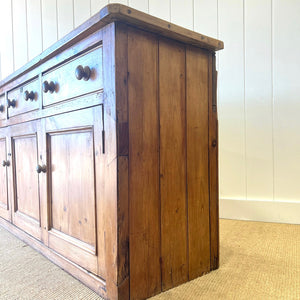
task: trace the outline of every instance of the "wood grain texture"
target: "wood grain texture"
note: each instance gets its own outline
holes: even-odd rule
[[[130,295],[131,299],[140,299],[148,297],[155,294],[161,289],[160,258],[160,214],[159,191],[159,166],[158,105],[157,99],[158,91],[158,43],[156,37],[141,31],[130,30],[128,34],[128,70],[129,74],[128,85],[129,117],[129,138],[130,142],[129,153],[129,189],[130,201],[129,205],[130,215],[129,219],[130,245],[130,282],[131,290]],[[147,272],[144,271],[146,267]]]
[[[10,221],[11,217],[11,208],[10,210],[11,204],[9,203],[8,182],[8,169],[11,168],[11,160],[7,155],[7,131],[5,128],[0,130],[0,217],[1,217],[9,221]],[[3,166],[3,162],[9,162],[9,165]]]
[[[15,197],[16,205],[15,210],[31,217],[38,221],[40,220],[39,205],[38,175],[35,169],[37,165],[37,139],[36,135],[27,135],[25,136],[14,136],[13,139],[14,153],[14,157],[13,155],[15,165],[16,193]]]
[[[126,25],[122,24],[116,24],[116,74],[119,74],[116,77],[116,108],[118,124],[117,125],[117,142],[118,164],[118,288],[119,286],[118,295],[121,299],[127,299],[130,297],[129,292],[129,178],[129,144],[128,121],[128,93],[127,89],[128,85],[128,29]]]
[[[48,175],[52,177],[51,193],[52,192],[51,204],[52,217],[51,215],[52,226],[59,231],[85,242],[95,247],[95,201],[94,180],[93,135],[92,128],[84,128],[76,131],[71,126],[68,130],[64,129],[63,133],[59,131],[48,135],[48,141],[50,144],[49,160],[51,163],[51,174]],[[75,126],[81,126],[77,122]]]
[[[7,95],[20,100],[16,109],[9,108],[9,119],[4,111],[0,126],[0,140],[0,156],[1,152],[1,140],[6,141],[7,152],[12,154],[12,168],[7,168],[8,199],[18,199],[11,204],[13,224],[39,240],[48,248],[37,247],[52,257],[58,252],[60,265],[64,260],[69,271],[86,279],[83,269],[90,273],[90,285],[100,294],[109,299],[144,299],[201,275],[218,264],[218,238],[217,143],[215,62],[210,51],[182,43],[163,37],[161,24],[150,25],[144,30],[139,29],[140,25],[151,21],[145,15],[119,5],[111,5],[108,16],[96,15],[85,24],[72,32],[57,45],[41,54],[40,61],[10,76],[0,88],[1,100],[5,103]],[[77,64],[96,66],[96,81],[78,81],[74,75]],[[21,97],[25,89],[31,89],[32,84],[38,91],[38,107],[33,111],[19,105],[27,105]],[[31,175],[26,183],[20,165],[31,164],[34,159],[34,171],[37,164],[46,166],[46,173]],[[27,190],[32,182],[32,178],[37,178],[36,188],[40,202],[31,209],[30,201],[34,199]],[[40,94],[44,79],[58,83],[55,93]],[[21,183],[22,196],[27,198],[23,201],[16,196]],[[118,21],[105,26],[115,16]],[[124,24],[131,14],[133,19]],[[23,150],[27,153],[21,157]]]
[[[43,94],[43,105],[46,106],[84,94],[92,92],[103,88],[103,81],[102,58],[102,47],[98,47],[92,51],[85,54],[71,61],[66,63],[58,68],[43,75],[42,81],[50,83],[52,81],[55,85],[55,91],[52,93],[48,92]],[[81,65],[83,68],[87,66],[90,68],[91,73],[90,77],[87,81],[83,79],[79,80],[76,78],[75,73],[76,68]],[[65,80],[66,76],[70,77],[68,81]]]
[[[15,125],[10,128],[9,139],[12,141],[8,151],[12,154],[11,158],[12,162],[11,173],[9,176],[12,199],[12,222],[17,226],[36,238],[41,240],[40,213],[39,180],[39,177],[36,170],[39,149],[38,148],[38,140],[37,123],[40,121],[34,121],[24,124]]]
[[[99,146],[95,150],[94,145],[101,145],[102,141],[101,135],[95,135],[94,132],[101,132],[102,126],[102,106],[96,106],[96,107],[55,116],[45,119],[45,130],[47,137],[48,168],[50,199],[50,216],[49,247],[54,249],[69,259],[91,271],[96,274],[97,270],[96,223],[97,225],[96,205],[100,197],[100,191],[95,189],[95,174],[100,174],[94,169],[101,167],[95,164],[95,156],[100,155]],[[103,253],[103,242],[98,252]],[[103,271],[103,264],[99,269]]]
[[[209,178],[210,200],[210,248],[211,270],[217,269],[219,266],[219,193],[218,170],[218,123],[216,102],[217,92],[217,80],[216,63],[216,59],[214,54],[210,54],[209,63],[209,131]]]
[[[159,40],[159,99],[160,121],[160,182],[161,204],[161,243],[162,271],[162,289],[165,290],[173,287],[187,280],[188,274],[187,231],[187,210],[186,187],[186,134],[185,75],[185,48],[180,44],[175,44],[168,40]]]
[[[186,52],[186,107],[187,129],[187,177],[188,213],[189,269],[189,280],[193,279],[210,270],[210,235],[209,212],[209,182],[208,139],[208,91],[209,87],[208,76],[208,53],[200,51],[194,48],[188,48]]]
[[[38,79],[34,79],[34,80],[27,84],[9,92],[8,91],[7,98],[10,100],[16,100],[16,105],[17,106],[8,108],[8,116],[11,117],[31,111],[39,109],[41,100],[40,85],[40,83]],[[31,91],[34,95],[34,99],[28,99],[27,102],[24,98],[24,93],[26,92],[31,93]]]
[[[105,137],[105,152],[101,159],[101,166],[102,174],[106,175],[101,177],[102,204],[100,208],[104,212],[103,229],[98,232],[99,238],[103,239],[104,235],[106,279],[107,281],[107,295],[112,299],[117,299],[119,290],[118,285],[117,258],[118,226],[117,227],[118,218],[117,203],[118,199],[117,190],[117,155],[116,116],[115,75],[115,24],[112,23],[103,28],[103,68],[106,72],[103,81],[103,85],[105,93],[103,110]]]

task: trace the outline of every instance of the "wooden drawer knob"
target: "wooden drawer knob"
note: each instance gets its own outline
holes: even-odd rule
[[[15,108],[16,104],[16,100],[14,99],[12,100],[8,99],[7,102],[7,107],[9,108],[10,107]]]
[[[10,161],[6,160],[7,161],[3,160],[2,165],[3,167],[8,166],[10,165]]]
[[[4,105],[0,105],[0,112],[4,112]]]
[[[75,75],[78,80],[81,80],[82,78],[86,81],[88,81],[90,77],[91,73],[91,71],[89,67],[88,66],[82,67],[84,66],[81,65],[77,66],[77,67],[75,71]]]
[[[53,93],[55,90],[55,83],[52,81],[51,80],[49,84],[48,81],[44,81],[42,86],[44,93],[47,93],[49,91],[51,93]]]
[[[35,97],[35,93],[32,91],[29,92],[26,90],[23,95],[26,102],[27,101],[30,99],[32,101],[33,101]]]
[[[39,164],[36,168],[37,173],[42,173],[40,172],[46,173],[47,169],[46,165],[40,166]]]

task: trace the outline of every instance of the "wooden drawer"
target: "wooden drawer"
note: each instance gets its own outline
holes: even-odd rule
[[[43,106],[47,106],[58,102],[66,100],[101,89],[103,86],[102,63],[102,47],[99,47],[74,59],[55,69],[48,72],[43,75]],[[87,66],[90,71],[89,79],[83,76],[88,73],[84,72],[80,73],[78,67],[82,66],[82,72]]]
[[[8,110],[8,116],[11,117],[27,112],[39,109],[40,89],[39,81],[40,80],[36,79],[24,85],[13,90],[8,92],[7,99],[7,104],[6,106]]]
[[[4,94],[0,96],[0,120],[5,120],[6,118],[6,109],[5,96]]]

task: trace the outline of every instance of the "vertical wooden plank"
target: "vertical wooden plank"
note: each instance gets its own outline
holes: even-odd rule
[[[14,54],[14,60],[15,70],[18,69],[26,63],[28,59],[27,44],[27,25],[26,4],[26,0],[13,0],[12,3],[13,25],[13,32]]]
[[[178,0],[171,0],[171,22],[186,28],[193,30],[193,4],[193,0],[184,0],[186,1]]]
[[[109,3],[109,1],[107,0],[91,0],[91,13],[92,15],[95,14],[100,11],[103,7]]]
[[[4,78],[14,71],[13,41],[12,26],[12,5],[11,1],[1,1],[1,16],[0,20],[1,32],[1,40],[0,44],[1,56],[1,72],[2,78]]]
[[[148,0],[129,0],[129,6],[138,10],[148,13],[148,7],[149,5]]]
[[[58,38],[62,37],[68,33],[74,28],[73,1],[74,0],[57,0],[57,16],[58,34]]]
[[[129,122],[129,138],[130,142],[129,153],[129,188],[130,202],[129,206],[130,212],[129,222],[130,234],[130,295],[131,299],[140,299],[149,297],[157,293],[161,290],[160,256],[160,213],[159,190],[159,166],[158,105],[157,101],[158,43],[156,37],[145,32],[130,30],[128,34],[128,67],[129,75],[128,88]]]
[[[170,21],[170,0],[163,1],[159,0],[149,0],[149,13],[152,15],[165,20],[168,21]]]
[[[186,91],[186,107],[187,129],[187,171],[188,193],[188,225],[189,257],[189,280],[193,279],[210,270],[210,237],[209,214],[209,189],[208,146],[208,56],[207,52],[202,52],[194,48],[188,48],[186,54],[186,80],[187,84]]]
[[[42,0],[42,23],[43,45],[43,50],[44,50],[49,47],[55,42],[57,41],[57,16],[56,1],[54,1]]]
[[[207,35],[214,38],[218,38],[218,0],[194,0],[194,31],[199,32],[205,35]]]
[[[81,24],[89,18],[91,14],[91,5],[90,1],[82,0],[74,0],[74,21],[75,27],[79,26]]]
[[[103,35],[103,68],[106,72],[103,81],[103,85],[105,93],[105,103],[103,107],[104,126],[105,134],[105,153],[100,157],[101,172],[101,176],[99,184],[101,187],[102,202],[97,208],[97,217],[103,216],[104,231],[98,230],[98,241],[104,240],[105,250],[105,260],[107,291],[107,298],[112,299],[117,299],[118,295],[117,276],[117,237],[118,233],[117,224],[117,161],[116,121],[115,90],[115,39],[115,24],[111,23],[102,29]]]
[[[185,48],[179,44],[173,43],[169,40],[162,40],[159,43],[159,99],[160,121],[160,176],[161,198],[161,246],[162,268],[162,286],[163,290],[171,288],[187,280],[188,274],[187,247],[187,223],[186,190],[186,145],[185,90]]]
[[[264,1],[254,0],[249,1],[245,1],[245,97],[246,137],[247,195],[247,200],[273,200],[273,137],[272,80],[272,59],[271,12],[271,0]]]
[[[128,111],[127,88],[128,54],[128,44],[127,25],[116,24],[116,104],[117,118],[118,122],[117,127],[117,141],[118,163],[118,282],[119,292],[118,290],[119,299],[129,299],[129,222],[129,181],[128,176],[129,164],[128,160],[129,148],[128,125]]]
[[[210,252],[211,270],[217,269],[219,266],[219,192],[218,169],[219,164],[218,161],[218,125],[217,102],[217,81],[216,62],[216,58],[214,54],[211,54],[209,58],[209,180],[210,202]]]
[[[49,221],[49,214],[50,202],[48,206],[48,197],[47,182],[49,174],[49,161],[47,161],[47,149],[45,123],[45,119],[42,119],[37,122],[37,131],[38,153],[38,164],[42,166],[42,165],[46,165],[48,169],[46,174],[40,174],[39,179],[39,183],[40,205],[40,217],[41,215],[40,221],[41,231],[42,229],[41,238],[43,243],[48,246],[48,235],[49,225],[48,227]]]
[[[221,198],[237,199],[246,199],[246,170],[245,147],[245,116],[244,93],[244,75],[243,10],[243,0],[230,0],[226,1],[219,1],[219,21],[220,39],[226,41],[225,49],[219,52],[219,79],[218,83],[219,89],[218,99],[219,107],[220,133],[220,194]]]
[[[300,109],[299,95],[300,91],[299,82],[299,72],[300,58],[292,49],[297,49],[300,44],[300,21],[299,17],[300,9],[300,1],[293,1],[275,0],[272,2],[273,8],[273,79],[274,111],[274,201],[297,201],[299,204],[300,194],[300,187],[299,183],[300,169],[299,159],[300,147],[300,137],[299,133],[300,123],[299,113]]]
[[[42,52],[42,33],[41,10],[41,0],[27,0],[27,21],[28,43],[28,56],[29,60],[30,60]]]

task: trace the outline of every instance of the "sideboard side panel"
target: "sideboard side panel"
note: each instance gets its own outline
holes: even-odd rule
[[[161,288],[160,257],[160,218],[159,185],[159,131],[158,108],[158,42],[156,36],[139,30],[130,29],[128,33],[128,69],[129,73],[128,82],[129,128],[129,189],[130,201],[129,205],[130,211],[129,215],[130,241],[130,299],[144,299],[160,292]]]

